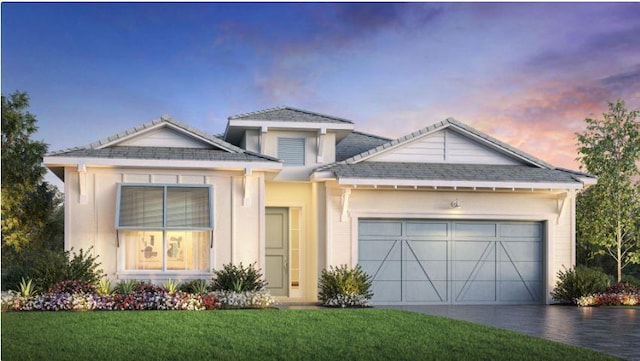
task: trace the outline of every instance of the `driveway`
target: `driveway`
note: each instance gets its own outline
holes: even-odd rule
[[[463,305],[449,306],[435,306],[421,305],[419,306],[375,306],[379,308],[391,308],[417,312],[473,322],[492,326],[564,343],[592,349],[601,352],[631,360],[640,361],[640,309],[592,307],[583,308],[568,306],[546,306],[542,305],[524,306],[467,306]]]

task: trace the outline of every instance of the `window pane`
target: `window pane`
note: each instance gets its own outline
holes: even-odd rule
[[[163,227],[163,187],[157,187],[121,186],[121,192],[119,222],[119,227],[139,227],[143,228],[156,227]]]
[[[156,231],[152,232],[146,231],[125,231],[122,235],[124,239],[122,240],[125,246],[125,270],[162,270],[163,256],[163,240],[161,231]]]
[[[167,259],[167,270],[209,270],[209,250],[210,232],[206,231],[167,231],[167,249],[166,253]]]
[[[180,227],[189,228],[202,227],[206,228],[210,226],[209,188],[167,187],[167,227]]]

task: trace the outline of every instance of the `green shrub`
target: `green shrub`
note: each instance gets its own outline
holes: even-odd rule
[[[34,263],[34,278],[37,285],[44,290],[48,290],[59,282],[67,280],[82,281],[93,284],[97,284],[104,275],[102,269],[99,269],[101,263],[97,262],[98,256],[92,256],[90,252],[91,248],[85,253],[81,248],[78,253],[73,252],[73,248],[69,251],[56,252],[54,251],[48,251],[48,256],[38,258]]]
[[[329,270],[324,269],[319,280],[319,291],[318,298],[325,306],[346,307],[360,307],[367,306],[369,301],[373,295],[371,291],[372,281],[371,277],[364,272],[358,264],[355,268],[348,268],[346,264],[338,267],[331,266]]]
[[[123,295],[127,295],[132,294],[135,290],[142,282],[135,280],[123,280],[118,283],[114,289],[114,293],[116,294]]]
[[[610,282],[609,277],[601,270],[579,265],[574,268],[558,272],[558,280],[551,295],[554,299],[563,303],[570,303],[575,304],[580,297],[602,292],[607,288]]]
[[[628,284],[635,287],[640,288],[640,279],[634,276],[630,275],[623,275],[621,282]]]
[[[223,265],[223,270],[214,270],[214,273],[211,284],[211,289],[214,291],[223,291],[244,292],[261,291],[266,287],[266,283],[260,270],[255,268],[255,262],[246,267],[245,268],[242,263],[238,266],[231,264]]]

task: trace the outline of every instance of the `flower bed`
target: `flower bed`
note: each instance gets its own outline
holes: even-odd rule
[[[577,301],[577,305],[581,307],[594,306],[635,306],[640,305],[640,290],[637,288],[625,283],[617,283],[607,288],[605,292],[592,294],[578,298]]]
[[[90,311],[95,310],[108,311],[131,310],[211,310],[219,308],[266,308],[276,303],[275,299],[266,291],[237,293],[228,292],[191,293],[183,291],[169,291],[166,287],[145,283],[138,283],[130,292],[120,293],[98,292],[95,287],[90,284],[77,281],[63,281],[44,294],[38,295],[26,295],[13,291],[3,292],[1,299],[2,311]]]

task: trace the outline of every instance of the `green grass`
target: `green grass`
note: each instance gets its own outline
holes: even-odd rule
[[[17,360],[320,360],[582,360],[613,360],[614,358],[593,351],[470,323],[403,311],[372,309],[340,310],[271,310],[201,311],[46,312],[2,313],[2,360]]]

